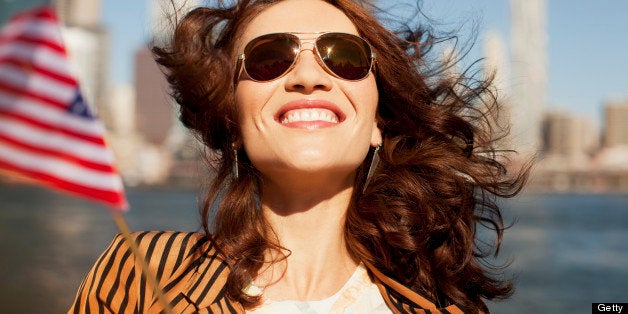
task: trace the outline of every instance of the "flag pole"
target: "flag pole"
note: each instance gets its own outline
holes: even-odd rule
[[[163,312],[167,314],[173,314],[173,310],[165,296],[165,295],[158,285],[158,281],[155,275],[151,272],[147,263],[143,255],[139,251],[136,242],[132,240],[130,229],[124,217],[121,213],[115,212],[112,215],[115,223],[125,239],[136,259],[139,261],[142,272],[145,278],[154,291],[163,307]]]

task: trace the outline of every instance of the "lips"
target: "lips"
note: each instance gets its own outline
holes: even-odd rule
[[[295,128],[314,129],[334,126],[345,120],[345,114],[340,110],[338,106],[331,102],[322,100],[298,100],[287,103],[281,107],[275,116],[275,120],[287,127]]]

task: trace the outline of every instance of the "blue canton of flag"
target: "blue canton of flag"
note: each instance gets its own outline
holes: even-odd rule
[[[93,120],[94,116],[92,115],[79,90],[77,88],[75,97],[68,108],[68,111],[77,116],[79,116],[86,119]]]

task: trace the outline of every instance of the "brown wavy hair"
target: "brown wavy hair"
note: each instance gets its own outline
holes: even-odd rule
[[[497,255],[505,227],[497,200],[501,197],[512,197],[520,191],[527,176],[528,170],[508,172],[503,152],[496,148],[497,133],[493,121],[500,109],[489,79],[476,78],[466,72],[461,75],[445,75],[452,62],[438,62],[428,57],[438,38],[422,26],[394,32],[383,27],[371,12],[377,12],[375,6],[369,9],[351,0],[326,0],[347,15],[377,54],[378,124],[383,136],[383,144],[379,154],[381,159],[374,175],[363,194],[364,176],[372,157],[371,152],[358,170],[353,199],[348,210],[344,233],[348,251],[356,259],[370,263],[385,274],[443,306],[454,303],[469,311],[488,310],[483,301],[508,297],[512,292],[512,282],[499,277],[502,267],[491,266],[488,259]],[[180,106],[180,120],[197,135],[214,154],[215,176],[201,209],[203,229],[209,238],[219,243],[223,254],[231,269],[226,287],[229,297],[248,307],[258,304],[261,298],[249,296],[242,292],[264,263],[264,253],[270,249],[283,251],[261,211],[258,184],[259,174],[242,150],[233,149],[239,138],[234,92],[235,43],[246,25],[263,10],[281,0],[241,0],[234,4],[219,3],[215,8],[198,7],[179,20],[169,45],[152,48],[158,63],[162,65],[172,88],[172,94]],[[478,235],[482,226],[494,231],[494,241],[482,241]],[[236,165],[240,176],[235,179],[231,172]]]

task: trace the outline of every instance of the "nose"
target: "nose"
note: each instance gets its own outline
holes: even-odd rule
[[[325,70],[317,60],[314,49],[302,49],[297,57],[296,63],[291,71],[287,75],[285,86],[286,90],[291,91],[298,91],[303,93],[310,94],[315,91],[320,90],[326,91],[331,89],[332,83],[331,77]]]

